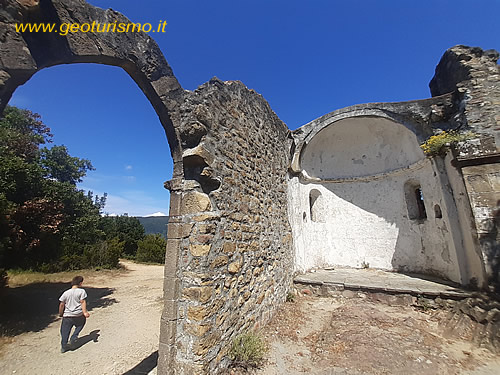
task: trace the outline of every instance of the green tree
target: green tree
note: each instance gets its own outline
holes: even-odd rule
[[[117,237],[124,242],[123,253],[122,255],[129,258],[134,258],[136,255],[138,247],[138,241],[143,239],[145,235],[145,229],[137,218],[124,215],[122,216],[106,216],[101,218],[99,228],[106,234],[106,238],[110,239],[111,238]]]
[[[7,106],[4,111],[0,120],[0,155],[11,154],[22,158],[28,161],[37,159],[39,155],[39,146],[46,143],[51,143],[52,135],[49,128],[41,121],[40,115],[27,110],[20,109],[12,106]]]
[[[97,197],[93,200],[92,194],[85,194],[76,188],[76,184],[85,176],[86,172],[93,169],[90,161],[71,156],[65,146],[55,146],[49,149],[41,146],[52,141],[52,135],[49,128],[42,123],[39,115],[13,107],[7,107],[0,119],[0,266],[58,270],[61,259],[78,259],[78,266],[85,266],[84,251],[86,247],[94,245],[104,240],[105,234],[99,228],[100,211],[105,203],[105,197]]]
[[[143,240],[138,241],[138,246],[136,258],[137,261],[146,262],[161,263],[165,263],[166,239],[160,234],[147,234]]]
[[[41,163],[46,173],[46,177],[57,180],[57,181],[69,183],[73,185],[82,181],[82,178],[86,175],[87,171],[95,170],[90,161],[86,159],[80,159],[76,157],[70,156],[65,145],[60,146],[54,146],[49,149],[45,147],[41,150]]]

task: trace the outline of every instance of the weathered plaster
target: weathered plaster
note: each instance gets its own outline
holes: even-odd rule
[[[355,116],[333,122],[316,133],[301,150],[300,166],[306,173],[291,178],[289,182],[289,212],[293,230],[296,253],[296,269],[302,271],[316,267],[335,266],[362,267],[368,265],[375,268],[436,274],[458,282],[462,282],[457,251],[450,239],[452,229],[443,195],[437,183],[437,166],[425,157],[419,146],[416,135],[406,127],[386,118]],[[421,185],[428,219],[414,220],[409,218],[404,186],[407,181],[413,181]],[[311,189],[319,191],[323,202],[319,220],[312,221],[309,197]],[[442,217],[436,219],[434,206],[439,205]]]

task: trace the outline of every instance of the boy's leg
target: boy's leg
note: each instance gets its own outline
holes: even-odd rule
[[[77,339],[79,334],[82,330],[86,322],[86,320],[85,316],[80,316],[82,317],[73,318],[74,320],[75,329],[73,335],[71,336],[70,343],[73,344]]]
[[[71,329],[73,325],[71,318],[63,318],[62,320],[60,332],[61,334],[61,351],[64,352],[67,348],[67,344]]]

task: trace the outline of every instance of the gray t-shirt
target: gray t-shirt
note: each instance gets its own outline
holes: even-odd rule
[[[83,315],[83,312],[80,300],[81,301],[87,298],[87,295],[84,289],[78,288],[73,288],[64,292],[58,300],[65,303],[65,309],[62,317],[75,317]]]

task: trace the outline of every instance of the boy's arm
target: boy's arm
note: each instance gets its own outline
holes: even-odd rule
[[[62,317],[64,312],[65,307],[65,303],[61,301],[59,305],[59,316]]]
[[[88,318],[90,315],[87,310],[86,301],[85,299],[84,299],[80,301],[81,303],[83,313],[86,318]]]

